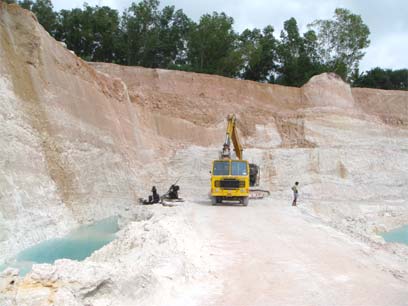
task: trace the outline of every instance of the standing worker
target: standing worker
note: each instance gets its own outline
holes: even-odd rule
[[[297,206],[298,190],[298,188],[299,182],[295,182],[294,187],[293,185],[292,190],[294,194],[294,198],[292,204],[292,206]]]
[[[159,203],[160,201],[160,197],[155,186],[153,186],[151,192],[152,190],[152,195],[153,196],[149,196],[149,202],[151,200],[151,202],[155,204],[155,203]],[[151,197],[151,199],[150,198]]]
[[[160,195],[159,195],[155,186],[153,186],[151,191],[152,193],[152,195],[149,195],[148,200],[142,200],[142,204],[145,205],[155,204],[160,202]]]

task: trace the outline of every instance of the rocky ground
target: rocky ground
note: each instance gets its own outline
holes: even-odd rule
[[[407,247],[395,245],[391,247],[373,240],[363,240],[349,233],[334,228],[314,215],[309,202],[301,200],[298,207],[291,207],[289,199],[275,198],[253,201],[246,207],[235,205],[212,206],[207,198],[190,196],[189,200],[174,207],[138,207],[130,218],[122,221],[126,224],[118,234],[118,238],[95,253],[83,262],[60,260],[53,265],[35,265],[32,272],[22,279],[11,269],[3,273],[0,285],[2,305],[167,305],[401,305],[405,305],[408,297],[408,280]]]
[[[0,4],[0,264],[24,249],[46,239],[62,236],[77,226],[114,215],[120,215],[122,227],[117,239],[95,253],[83,262],[61,260],[52,265],[36,265],[25,278],[19,278],[14,270],[5,271],[0,278],[0,305],[344,305],[406,305],[408,296],[408,247],[395,244],[385,244],[378,233],[408,223],[408,92],[354,89],[333,74],[316,75],[301,89],[192,73],[84,62],[49,36],[30,13],[16,6]],[[236,113],[247,160],[261,165],[261,187],[271,191],[271,197],[250,203],[249,207],[229,206],[210,206],[208,198],[209,168],[223,141],[226,115]],[[137,205],[139,197],[146,196],[153,184],[162,192],[178,179],[186,202],[176,207],[142,207]],[[301,198],[299,208],[290,207],[290,187],[294,181],[300,181]]]

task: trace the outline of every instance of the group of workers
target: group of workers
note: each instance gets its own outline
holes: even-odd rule
[[[148,200],[142,200],[142,204],[146,205],[159,203],[163,200],[161,199],[174,200],[180,200],[178,192],[179,192],[180,188],[178,185],[174,184],[173,183],[165,195],[161,196],[160,196],[155,186],[153,186],[151,191],[153,195],[149,195]]]
[[[152,195],[150,195],[148,201],[143,201],[143,204],[152,204],[159,203],[160,201],[160,197],[155,186],[153,186],[151,192],[152,190]],[[178,199],[178,195],[179,187],[178,185],[173,184],[170,188],[166,196],[171,199]],[[299,182],[295,182],[295,183],[292,187],[293,195],[294,197],[292,202],[292,206],[297,206],[297,201],[299,192],[298,188],[299,184]]]

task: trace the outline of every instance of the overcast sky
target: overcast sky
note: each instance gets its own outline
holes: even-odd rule
[[[366,54],[360,65],[362,71],[377,67],[397,69],[402,68],[408,68],[408,0],[402,0],[268,0],[208,0],[204,1],[182,0],[161,0],[161,6],[172,5],[179,9],[183,9],[188,16],[196,21],[205,13],[210,13],[214,11],[223,12],[234,18],[236,30],[240,32],[246,28],[262,28],[269,24],[275,27],[276,37],[278,37],[284,21],[292,17],[296,19],[301,30],[305,32],[307,24],[317,19],[328,19],[333,17],[335,7],[347,8],[356,14],[361,15],[371,32],[370,38],[371,42],[370,47],[366,50]],[[86,0],[89,5],[106,5],[121,11],[130,6],[131,0]],[[55,10],[82,7],[84,0],[52,0]]]

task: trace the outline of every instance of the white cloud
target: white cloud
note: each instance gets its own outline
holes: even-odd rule
[[[379,40],[372,43],[366,54],[362,63],[361,68],[367,67],[371,68],[376,67],[397,69],[400,68],[408,68],[408,36],[404,34],[394,33],[396,34],[390,33],[391,34]],[[399,49],[394,52],[394,48]]]

